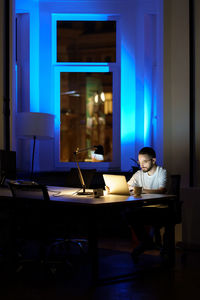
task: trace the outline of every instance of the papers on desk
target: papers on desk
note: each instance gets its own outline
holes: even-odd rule
[[[81,189],[75,188],[60,187],[56,187],[50,186],[48,188],[49,195],[54,197],[71,196],[76,196],[77,194],[80,190]],[[93,197],[93,195],[90,196]]]

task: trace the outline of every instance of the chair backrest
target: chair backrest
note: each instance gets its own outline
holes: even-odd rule
[[[170,175],[170,180],[169,185],[168,194],[171,194],[176,195],[178,200],[179,200],[180,192],[181,177],[182,176],[178,174],[176,175]]]
[[[32,182],[18,181],[6,181],[11,191],[13,197],[11,202],[12,220],[13,218],[12,224],[14,233],[22,236],[33,237],[39,239],[46,234],[47,230],[46,229],[49,222],[48,212],[50,200],[47,188],[43,185]]]
[[[7,181],[8,185],[14,198],[23,199],[29,199],[42,200],[49,201],[49,195],[46,186],[32,182],[28,182],[12,181]]]

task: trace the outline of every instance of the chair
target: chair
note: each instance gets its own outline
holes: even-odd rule
[[[181,179],[181,175],[177,174],[179,175],[171,175],[170,178],[170,185],[168,190],[168,194],[171,194],[176,195],[176,203],[174,213],[174,220],[175,224],[180,224],[182,221],[182,209],[183,201],[180,201],[180,189]]]
[[[47,189],[44,185],[41,185],[33,182],[15,181],[8,181],[7,183],[10,189],[12,194],[11,211],[12,218],[11,227],[11,241],[9,246],[11,249],[10,255],[14,265],[18,265],[18,270],[22,268],[25,263],[31,261],[44,262],[46,258],[45,256],[46,250],[47,241],[49,237],[48,224],[48,209],[49,197]],[[29,244],[32,242],[31,247]],[[38,255],[35,254],[38,252]]]
[[[160,232],[161,228],[165,226],[165,224],[169,222],[169,219],[171,224],[181,224],[182,220],[182,201],[180,201],[180,193],[181,175],[177,174],[178,175],[170,175],[169,186],[167,193],[167,194],[176,195],[176,201],[174,206],[173,207],[173,212],[171,211],[167,205],[163,205],[155,206],[153,211],[152,209],[152,224],[154,227],[155,243],[159,246],[160,244],[161,250],[161,254],[163,254],[166,252],[165,250],[167,246],[167,242],[166,233],[163,234],[163,238],[161,238],[161,236]]]
[[[171,175],[170,178],[169,188],[167,193],[170,194],[176,195],[176,201],[173,207],[173,212],[168,205],[148,205],[138,209],[134,215],[135,219],[134,221],[136,225],[134,225],[134,231],[136,230],[139,232],[140,236],[145,237],[145,242],[149,237],[149,233],[146,232],[147,229],[152,231],[153,227],[155,245],[153,246],[155,247],[160,249],[163,256],[168,253],[167,248],[168,250],[168,243],[167,232],[164,232],[163,237],[161,235],[161,228],[166,227],[167,224],[177,224],[181,223],[181,214],[182,204],[179,197],[180,193],[180,189],[181,175]],[[141,253],[147,250],[145,247],[141,247]],[[150,247],[153,247],[150,241]],[[147,224],[144,227],[143,224]]]
[[[72,243],[79,247],[82,252],[83,247],[81,243],[82,240],[71,239],[67,238],[65,230],[65,224],[60,224],[56,217],[55,208],[51,205],[47,188],[43,185],[32,182],[7,181],[13,196],[12,207],[13,214],[12,219],[12,235],[10,247],[12,250],[11,255],[17,265],[17,270],[21,270],[26,262],[37,262],[41,263],[45,266],[49,265],[49,269],[54,276],[56,272],[56,265],[64,264],[72,270],[72,265],[67,256],[69,249],[69,247]],[[31,242],[39,242],[39,251],[38,255],[34,255],[37,250],[37,245]],[[61,245],[64,250],[58,252]],[[28,249],[27,245],[28,243],[32,243]]]
[[[182,203],[180,200],[180,190],[181,176],[179,175],[170,175],[169,186],[168,191],[167,189],[167,194],[176,196],[176,201],[174,209],[173,218],[170,219],[176,224],[182,223],[181,222],[181,215]],[[159,218],[159,217],[161,213],[161,209],[168,209],[168,206],[164,204],[159,204],[161,205],[148,205],[142,208],[145,209],[154,208],[156,209],[151,211],[154,212],[155,210],[155,216],[157,216],[158,218],[155,219],[150,217],[152,220],[152,222],[159,222],[157,221],[162,222],[162,217]]]

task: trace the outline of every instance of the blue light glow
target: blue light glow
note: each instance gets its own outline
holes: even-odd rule
[[[136,104],[136,100],[135,73],[135,67],[134,54],[130,52],[126,45],[124,44],[122,45],[121,54],[122,65],[121,74],[121,168],[127,171],[130,167],[130,157],[133,157],[134,153],[134,142],[136,137],[135,124],[135,110],[134,108]]]
[[[98,66],[106,66],[111,65],[111,63],[109,64],[105,62],[100,63],[96,62],[94,63],[90,62],[92,63],[84,62],[86,63],[82,62],[81,63],[79,62],[73,62],[75,63],[69,62],[56,62],[56,65],[59,66],[66,66],[67,63],[67,66],[81,66],[79,65],[84,66],[89,66],[93,65]]]
[[[145,78],[144,85],[144,144],[147,145],[151,145],[152,123],[152,91],[151,82],[150,82],[146,79]]]
[[[30,13],[30,33],[31,37],[30,42],[30,82],[31,83],[30,88],[30,110],[34,112],[38,112],[40,111],[39,90],[39,79],[38,75],[39,71],[39,34],[38,36],[39,28],[39,13],[37,9],[37,5],[36,3],[34,7],[35,13],[34,18]]]
[[[16,112],[18,112],[18,71],[17,64],[15,64],[15,82],[16,90],[15,95],[16,99],[15,97],[16,101],[15,105],[16,109]]]
[[[78,21],[87,21],[85,20],[92,21],[102,21],[111,20],[112,16],[113,15],[107,14],[63,14],[59,13],[57,14],[52,14],[52,19],[55,23],[58,19],[59,20],[63,21],[61,20]]]
[[[52,168],[53,168],[59,154],[60,134],[60,72],[113,72],[113,100],[116,101],[113,106],[113,114],[114,134],[119,147],[116,151],[120,155],[116,158],[118,166],[123,170],[129,170],[132,163],[130,157],[137,158],[137,153],[140,148],[145,145],[150,145],[154,146],[155,139],[159,140],[155,143],[160,143],[158,133],[161,131],[160,126],[162,123],[160,96],[157,100],[157,85],[160,85],[156,81],[158,74],[152,75],[152,66],[160,63],[158,54],[156,48],[158,44],[156,38],[158,34],[153,15],[149,14],[144,32],[144,14],[142,4],[140,12],[138,9],[140,1],[128,1],[129,3],[125,9],[122,1],[75,1],[79,12],[96,12],[94,13],[62,13],[65,12],[76,12],[76,8],[73,1],[38,1],[16,0],[16,12],[21,13],[28,13],[30,16],[30,83],[27,78],[27,84],[30,84],[30,111],[42,111],[55,114],[55,143],[56,153]],[[56,23],[58,20],[81,21],[99,21],[116,20],[117,15],[117,63],[57,63],[57,32]],[[45,164],[46,157],[41,157],[41,162]],[[148,59],[152,59],[152,64],[149,65]],[[65,167],[66,163],[58,166]],[[99,4],[95,8],[95,2]],[[137,14],[140,22],[137,22]],[[153,23],[149,25],[151,18]],[[156,119],[158,113],[159,120]],[[107,13],[110,10],[112,14]],[[162,145],[157,147],[161,149]],[[151,31],[149,34],[149,27]]]

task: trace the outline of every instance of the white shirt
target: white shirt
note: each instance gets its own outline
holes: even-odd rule
[[[133,186],[131,187],[137,186],[141,186],[145,189],[153,189],[166,188],[167,182],[167,171],[163,168],[159,166],[157,166],[156,170],[153,175],[148,175],[148,172],[144,172],[141,170],[137,171],[131,178],[128,182],[128,185]]]

